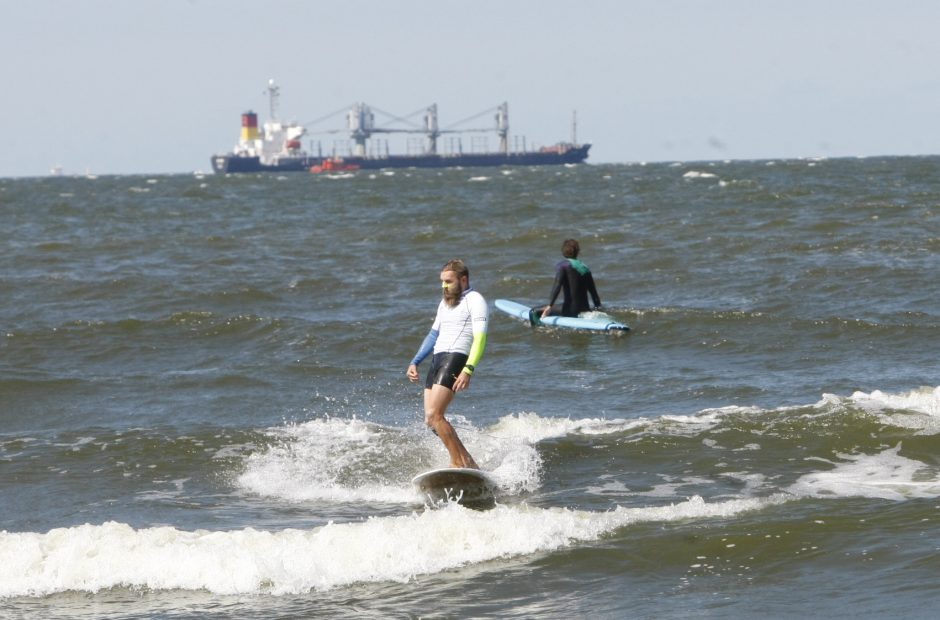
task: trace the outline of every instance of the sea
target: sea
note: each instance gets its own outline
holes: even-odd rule
[[[190,174],[0,178],[0,618],[930,618],[940,599],[940,157],[871,157],[461,169],[231,175]],[[423,498],[410,483],[418,472],[448,464],[447,451],[423,423],[422,388],[407,381],[406,367],[430,328],[440,296],[439,269],[451,258],[463,258],[490,308],[488,345],[468,391],[458,393],[447,414],[471,453],[500,485],[495,506],[473,507]],[[626,333],[595,333],[532,326],[495,309],[496,298],[545,305],[565,238],[578,239],[607,313],[632,328]]]

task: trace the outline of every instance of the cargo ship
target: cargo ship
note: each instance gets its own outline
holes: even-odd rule
[[[346,114],[348,141],[339,147],[344,151],[337,154],[337,144],[329,155],[324,155],[321,146],[315,154],[303,149],[301,140],[309,132],[307,127],[295,122],[284,123],[278,119],[277,108],[279,89],[271,80],[267,90],[270,102],[270,119],[259,129],[257,113],[250,111],[242,114],[241,137],[232,152],[211,156],[212,169],[217,173],[298,172],[324,172],[335,169],[340,161],[344,169],[424,168],[561,165],[583,163],[588,156],[591,144],[578,144],[576,140],[576,120],[572,120],[572,137],[570,142],[562,142],[535,150],[526,150],[524,141],[516,140],[516,148],[510,148],[508,104],[504,103],[495,108],[495,127],[488,129],[439,129],[436,104],[425,109],[422,126],[408,128],[379,127],[375,123],[375,116],[370,106],[363,103],[354,104]],[[424,135],[424,144],[421,152],[414,154],[377,153],[374,143],[370,152],[370,140],[374,134],[407,133]],[[439,153],[438,142],[441,135],[494,130],[499,137],[499,149],[494,152],[465,152],[460,138],[450,140],[451,151]]]

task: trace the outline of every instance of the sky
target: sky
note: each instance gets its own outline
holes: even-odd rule
[[[573,112],[577,113],[577,140],[593,144],[588,163],[607,163],[940,154],[940,2],[904,0],[473,0],[359,0],[355,2],[308,0],[0,0],[0,109],[4,138],[0,143],[0,177],[44,176],[56,165],[67,174],[148,174],[208,172],[210,155],[230,151],[238,140],[242,112],[254,109],[262,123],[268,116],[267,82],[273,78],[280,87],[280,119],[309,123],[363,101],[384,113],[405,117],[436,103],[442,128],[508,102],[511,134],[536,147],[571,139]],[[343,135],[321,133],[345,127],[340,114],[310,127],[325,150]],[[468,126],[489,126],[492,113]],[[493,133],[486,144],[494,150],[498,141]],[[377,112],[378,125],[389,121]]]

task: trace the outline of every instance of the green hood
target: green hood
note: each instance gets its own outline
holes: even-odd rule
[[[582,275],[584,275],[590,272],[589,268],[585,264],[579,260],[574,258],[568,258],[570,265]]]

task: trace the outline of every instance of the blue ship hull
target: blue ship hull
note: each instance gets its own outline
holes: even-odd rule
[[[494,153],[435,155],[396,155],[385,157],[346,157],[342,159],[346,164],[357,165],[361,169],[473,167],[513,166],[531,166],[573,164],[582,163],[588,156],[590,143],[561,150],[552,150],[518,153]],[[211,160],[213,170],[218,173],[296,172],[309,170],[312,166],[322,164],[323,158],[318,157],[305,157],[283,158],[275,164],[263,164],[258,157],[248,157],[231,154],[213,156]]]
[[[240,156],[232,154],[216,155],[211,158],[211,162],[214,172],[223,174],[228,173],[282,172],[309,172],[311,167],[321,163],[322,157],[300,157],[282,158],[275,164],[262,164],[259,157]]]

